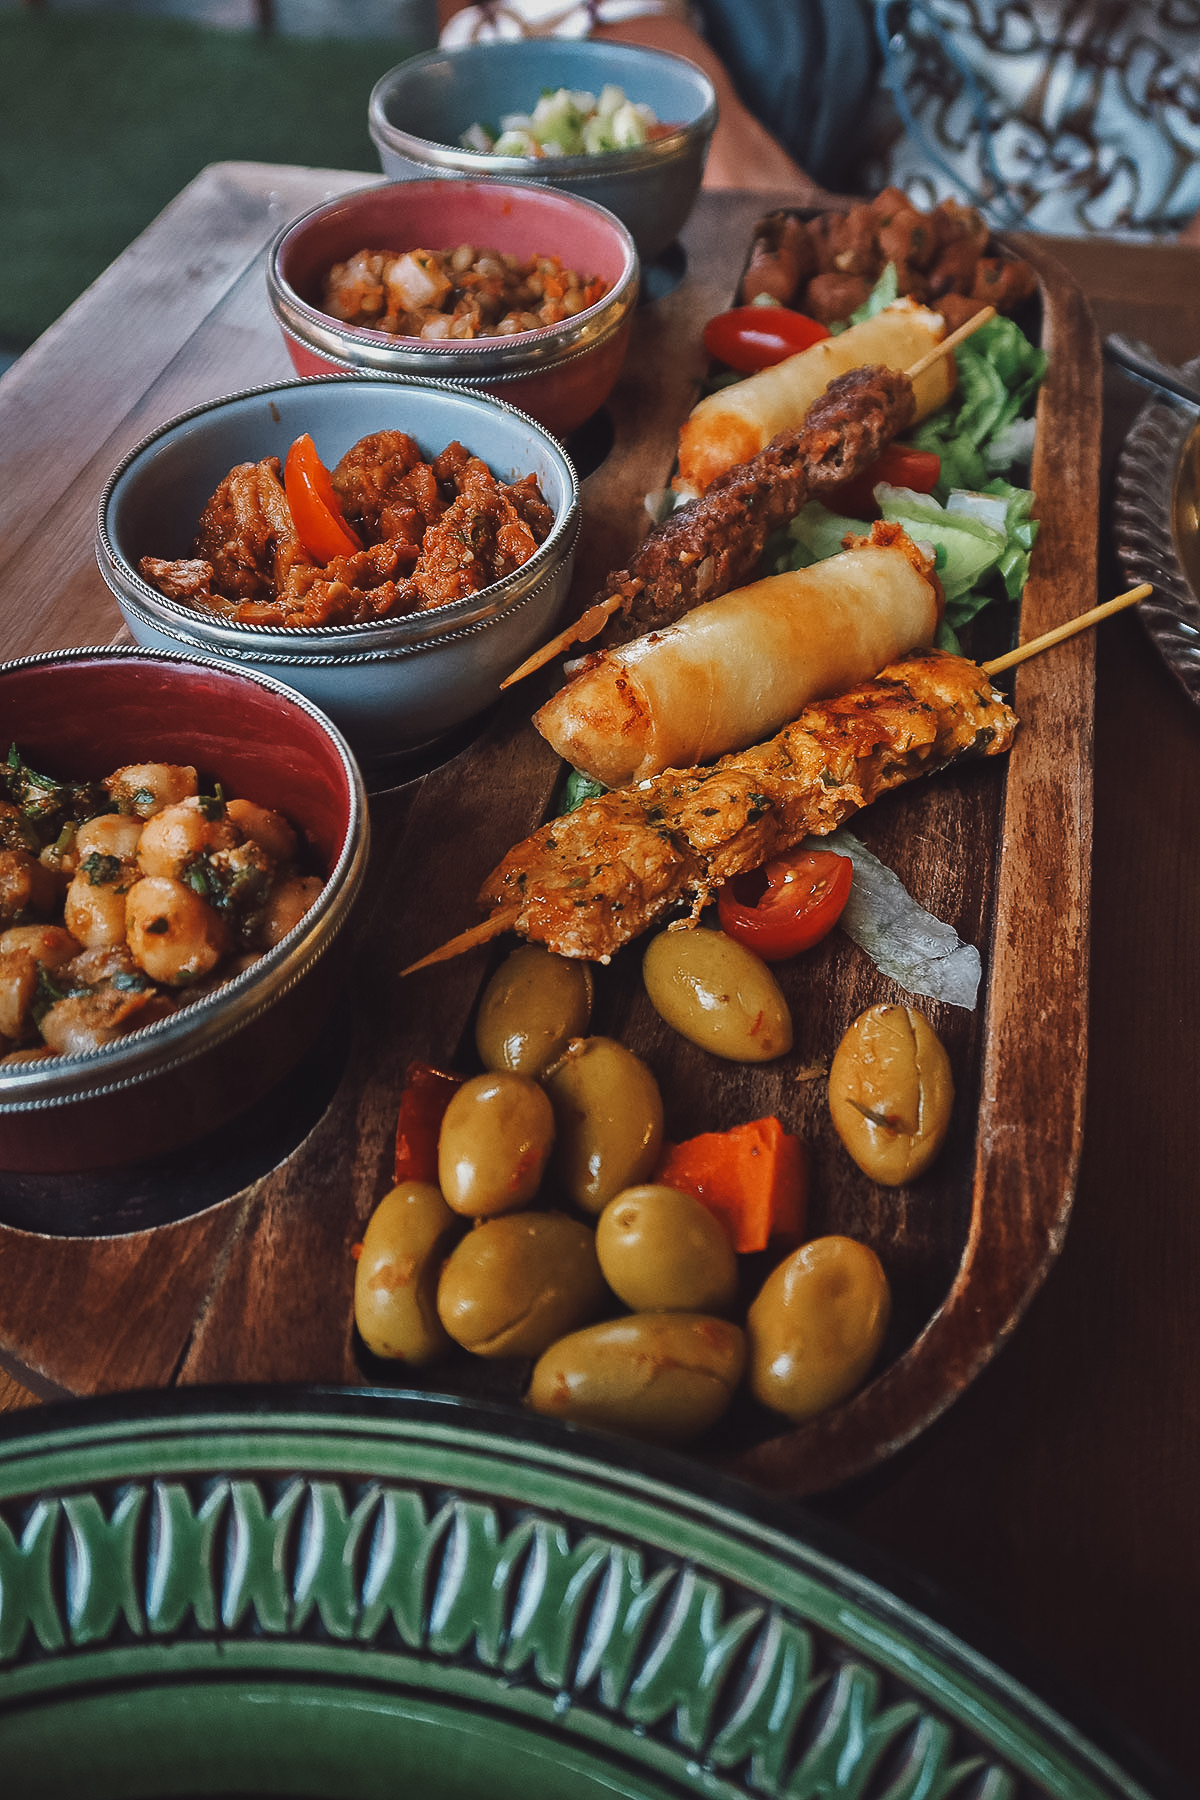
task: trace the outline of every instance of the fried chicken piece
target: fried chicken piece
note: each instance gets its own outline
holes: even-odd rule
[[[440,606],[474,593],[509,574],[529,560],[537,548],[537,539],[508,494],[482,462],[472,457],[460,474],[458,497],[425,535],[421,556],[412,574],[413,587],[421,592],[424,609]]]
[[[906,657],[842,697],[813,705],[771,741],[703,768],[669,772],[635,787],[609,792],[550,822],[510,852],[480,890],[481,905],[508,916],[506,926],[562,955],[603,961],[682,902],[692,907],[692,920],[723,882],[789,850],[811,833],[825,835],[877,796],[966,754],[999,754],[1010,747],[1016,726],[1015,716],[977,664],[933,649]]]
[[[424,462],[419,447],[409,435],[395,429],[368,434],[346,452],[330,476],[347,521],[356,527],[369,543],[398,539],[418,552],[425,528],[441,516],[448,499],[440,490],[437,472]]]
[[[279,458],[273,456],[256,464],[238,465],[224,478],[202,513],[194,547],[195,555],[212,565],[211,592],[230,602],[262,600],[284,586],[292,567],[313,565],[297,536],[284,491]]]
[[[741,286],[740,299],[743,304],[751,304],[758,296],[765,296],[784,305],[792,304],[803,283],[816,268],[816,253],[804,222],[789,212],[776,212],[761,219],[756,226],[750,258]]]

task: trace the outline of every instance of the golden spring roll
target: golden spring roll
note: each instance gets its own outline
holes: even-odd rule
[[[667,768],[685,768],[763,741],[814,701],[845,692],[914,648],[932,644],[940,616],[941,594],[929,559],[895,525],[875,524],[871,539],[809,568],[763,579],[698,607],[678,622],[620,647],[588,658],[583,669],[534,715],[535,727],[561,756],[610,789],[657,775]]]
[[[942,315],[904,297],[863,323],[817,343],[763,371],[702,398],[681,427],[676,486],[700,494],[725,470],[758,454],[779,432],[799,426],[810,408],[832,380],[856,367],[875,364],[904,372],[945,337]],[[927,416],[943,404],[953,389],[956,373],[953,356],[947,354],[919,376],[914,384],[915,421]]]

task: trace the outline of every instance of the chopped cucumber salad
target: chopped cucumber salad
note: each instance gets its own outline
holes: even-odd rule
[[[621,87],[608,83],[597,96],[589,92],[566,89],[544,90],[532,113],[502,115],[498,129],[477,122],[460,139],[463,147],[489,154],[535,158],[604,153],[645,144],[659,120],[648,106],[629,101]]]

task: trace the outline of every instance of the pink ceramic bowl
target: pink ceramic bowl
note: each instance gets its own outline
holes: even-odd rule
[[[323,204],[286,227],[274,241],[268,263],[268,296],[296,371],[303,376],[347,371],[396,373],[464,383],[504,398],[562,438],[582,423],[607,399],[624,361],[639,284],[639,263],[631,235],[615,216],[594,203],[535,183],[454,178],[375,185]],[[322,282],[329,267],[361,250],[453,249],[463,243],[518,255],[557,254],[567,268],[604,279],[609,289],[599,301],[570,320],[506,337],[434,343],[348,325],[321,311]]]
[[[96,1051],[29,1064],[0,1064],[0,1170],[54,1172],[95,1168],[142,1160],[210,1133],[260,1099],[293,1069],[327,1022],[343,979],[350,934],[344,929],[363,881],[368,851],[367,809],[360,774],[345,742],[324,715],[298,694],[267,677],[155,650],[68,650],[0,665],[0,732],[36,770],[61,777],[99,778],[126,763],[159,760],[193,764],[206,781],[219,780],[227,793],[279,810],[303,832],[312,858],[327,878],[308,913],[272,951],[208,998]]]

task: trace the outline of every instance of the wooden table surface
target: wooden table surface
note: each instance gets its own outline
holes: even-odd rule
[[[1132,617],[1110,620],[1098,635],[1091,1013],[1087,1126],[1077,1195],[1065,1249],[1009,1345],[941,1421],[871,1478],[816,1505],[969,1607],[1189,1778],[1200,1784],[1200,1734],[1193,1690],[1200,1663],[1200,1537],[1194,1522],[1200,1483],[1200,1371],[1195,1324],[1200,1288],[1200,1188],[1193,1157],[1200,1057],[1200,721]],[[0,383],[0,648],[5,657],[114,639],[122,621],[95,567],[92,545],[96,496],[118,457],[154,425],[190,404],[291,373],[266,306],[260,253],[279,223],[327,193],[362,184],[362,176],[228,163],[207,170]],[[156,1338],[138,1325],[149,1309],[194,1321],[212,1253],[181,1260],[171,1228],[146,1233],[134,1262],[120,1238],[103,1245],[0,1228],[0,1408],[58,1394],[206,1379],[204,1337]],[[607,508],[635,503],[665,476],[649,419],[683,414],[699,367],[698,349],[678,326],[728,303],[730,246],[744,245],[763,196],[704,196],[687,229],[688,283],[660,306],[642,311],[618,412],[618,453],[595,477]],[[1101,332],[1118,329],[1178,362],[1200,350],[1200,250],[1062,239],[1052,248],[1090,298]],[[1142,396],[1111,373],[1105,382],[1105,496],[1114,455]],[[1101,517],[1101,598],[1121,587]],[[582,567],[608,567],[608,546],[596,531],[581,544]],[[215,1209],[210,1230],[232,1241],[238,1209]],[[82,1349],[73,1362],[60,1341],[68,1315]],[[29,1293],[42,1283],[42,1314],[31,1323]]]

